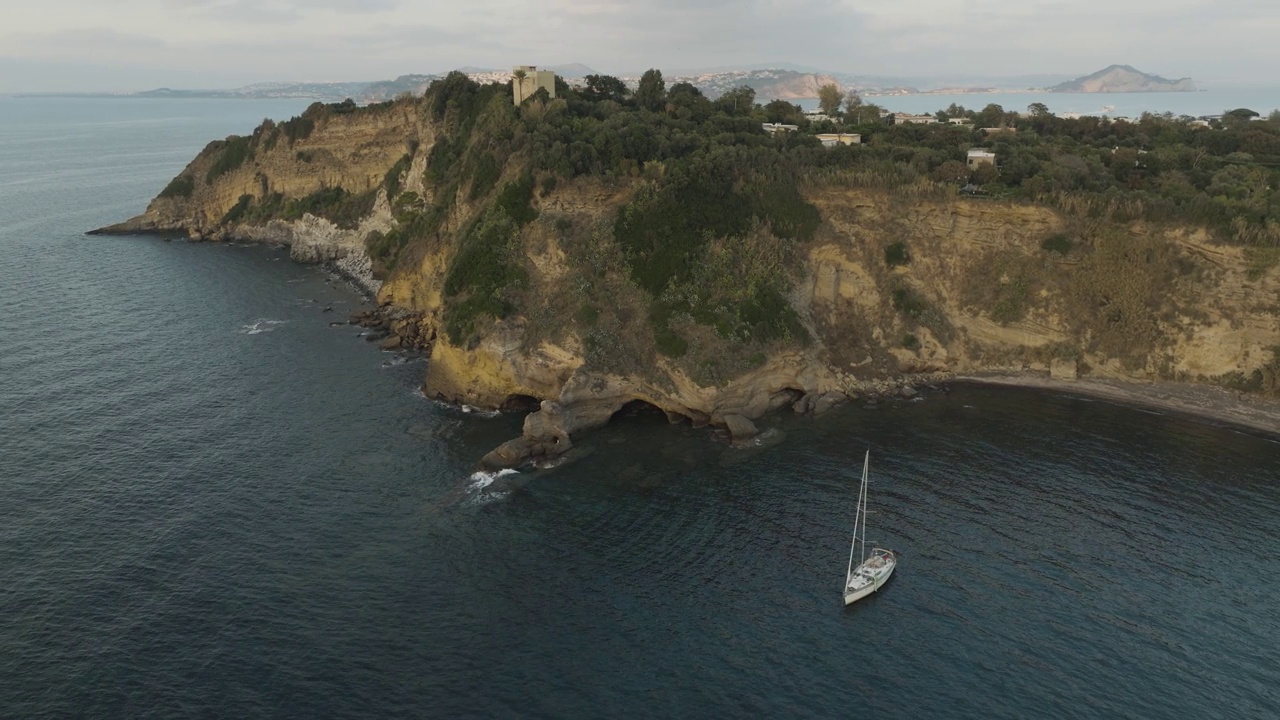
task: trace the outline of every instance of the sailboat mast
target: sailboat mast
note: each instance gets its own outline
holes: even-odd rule
[[[864,464],[859,501],[859,508],[858,515],[861,519],[862,527],[860,535],[862,545],[860,558],[865,561],[865,542],[866,506],[868,487],[869,465],[869,449],[864,458]]]
[[[846,576],[846,588],[852,573],[852,561],[857,547],[858,539],[858,530],[859,522],[863,515],[864,497],[866,485],[867,466],[869,462],[869,452],[868,450],[864,461],[864,468],[862,481],[856,507],[854,530],[851,546],[849,561]],[[865,540],[864,542],[864,555],[865,553]]]

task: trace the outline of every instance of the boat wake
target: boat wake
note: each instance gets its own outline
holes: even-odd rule
[[[280,320],[262,319],[260,318],[249,324],[241,326],[240,334],[251,335],[255,335],[273,331],[276,326],[286,323],[286,320]]]

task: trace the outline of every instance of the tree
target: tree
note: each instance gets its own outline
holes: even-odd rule
[[[1224,126],[1233,128],[1242,126],[1246,124],[1256,117],[1259,117],[1259,113],[1247,108],[1238,108],[1224,113],[1222,117],[1222,122]]]
[[[667,108],[673,115],[682,119],[691,119],[697,121],[703,121],[712,114],[712,104],[698,88],[687,82],[673,84],[667,93]]]
[[[596,102],[604,100],[612,100],[621,102],[629,92],[624,82],[616,77],[604,75],[587,75],[584,79],[587,85],[582,93],[583,98],[589,101]]]
[[[987,106],[975,116],[975,125],[980,128],[989,127],[1003,127],[1005,124],[1005,112],[1002,106],[992,103]]]
[[[863,106],[863,100],[855,91],[851,90],[845,95],[844,102],[846,113],[855,113]]]
[[[865,103],[855,93],[850,93],[846,98],[846,109],[845,120],[854,124],[864,124],[877,122],[880,120],[882,108],[874,103]]]
[[[716,106],[723,112],[730,115],[740,115],[747,114],[753,111],[755,106],[755,90],[748,86],[740,86],[724,93],[717,99]]]
[[[1027,106],[1028,114],[1034,117],[1043,117],[1051,115],[1047,104],[1036,102]]]
[[[933,171],[933,179],[938,182],[963,184],[967,181],[970,175],[969,169],[965,163],[955,160],[948,160],[942,164]]]
[[[522,104],[524,100],[524,83],[527,77],[527,71],[522,69],[513,70],[513,81],[515,89],[516,105]]]
[[[820,87],[818,91],[819,106],[823,113],[829,116],[836,116],[844,99],[844,95],[841,91],[838,86],[833,83],[829,83]]]
[[[800,107],[781,99],[772,101],[764,106],[767,121],[773,123],[794,124],[798,125],[803,119],[803,112]]]
[[[972,172],[972,181],[979,186],[996,182],[999,177],[999,172],[995,166],[990,164],[981,164]]]
[[[665,83],[659,69],[649,69],[643,74],[635,95],[635,99],[639,107],[652,111],[660,111],[665,107],[666,99]]]

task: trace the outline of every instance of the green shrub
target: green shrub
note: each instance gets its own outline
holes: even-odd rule
[[[673,358],[680,358],[688,352],[688,342],[666,325],[654,328],[656,349],[663,355]]]
[[[1022,320],[1027,314],[1027,303],[1030,293],[1029,285],[1024,277],[1017,276],[1008,282],[1000,283],[997,290],[996,300],[991,310],[991,316],[994,321],[1003,325]]]
[[[904,242],[898,241],[887,246],[884,250],[884,256],[886,264],[891,267],[907,265],[910,261],[910,255]]]
[[[599,311],[594,305],[588,304],[583,304],[579,309],[576,316],[578,323],[584,327],[590,328],[596,324],[599,316]]]
[[[503,211],[505,215],[518,225],[524,225],[537,218],[538,213],[531,205],[534,183],[532,176],[526,172],[519,180],[506,184],[494,203],[495,207]]]
[[[228,225],[239,222],[245,217],[254,198],[252,195],[246,194],[240,196],[236,204],[225,213],[220,222],[224,225]]]
[[[158,197],[163,198],[189,198],[194,189],[194,178],[188,174],[184,174],[177,175],[162,191]]]
[[[903,337],[902,346],[907,349],[913,351],[919,350],[921,348],[921,344],[918,338],[913,334],[908,334]]]
[[[1072,241],[1064,234],[1059,233],[1048,236],[1044,239],[1041,244],[1042,249],[1050,252],[1054,252],[1064,256],[1070,252],[1073,246]]]
[[[655,344],[658,352],[668,357],[677,358],[684,356],[688,349],[688,342],[670,327],[670,319],[677,309],[672,304],[659,301],[655,301],[651,306],[649,314],[649,321],[654,334]]]
[[[399,195],[401,188],[401,179],[404,173],[412,163],[413,157],[413,153],[406,153],[389,169],[385,176],[383,185],[386,189],[388,198],[393,199]]]
[[[905,286],[900,286],[893,289],[891,293],[892,306],[896,310],[913,319],[920,319],[931,307],[927,300],[913,289]]]
[[[280,215],[287,220],[296,220],[308,213],[329,220],[340,227],[351,229],[371,213],[376,199],[376,191],[372,190],[359,194],[353,194],[340,187],[320,189],[305,197],[288,201]]]
[[[206,173],[206,181],[212,183],[217,177],[237,169],[253,156],[250,137],[238,136],[230,136],[224,141],[215,160]]]
[[[501,168],[492,153],[484,152],[475,164],[474,173],[470,195],[470,199],[474,200],[487,194],[496,184],[499,178]]]
[[[283,122],[280,126],[282,132],[287,139],[292,143],[310,136],[315,127],[315,123],[313,119],[306,117],[297,117],[290,120]]]
[[[509,293],[524,282],[526,275],[515,244],[519,234],[519,226],[501,207],[495,206],[487,211],[470,226],[463,236],[458,250],[451,260],[445,277],[444,292],[449,301],[444,312],[446,329],[452,343],[459,345],[477,331],[479,321],[485,317],[504,318],[515,309],[507,298]]]
[[[1280,247],[1250,247],[1245,249],[1246,270],[1247,278],[1251,281],[1257,281],[1267,274],[1271,268],[1280,263]]]

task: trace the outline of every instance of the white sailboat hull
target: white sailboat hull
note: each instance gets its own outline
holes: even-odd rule
[[[897,557],[893,551],[881,548],[875,548],[867,556],[865,537],[869,468],[869,450],[865,455],[854,525],[854,532],[850,547],[849,562],[843,592],[844,601],[846,606],[877,592],[888,580],[896,567]],[[853,564],[855,556],[862,557],[855,569]],[[862,552],[860,556],[856,553],[861,542]]]
[[[896,557],[892,551],[876,549],[868,560],[861,565],[851,574],[844,591],[844,604],[849,605],[878,591],[891,577],[896,566]]]

